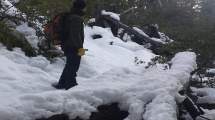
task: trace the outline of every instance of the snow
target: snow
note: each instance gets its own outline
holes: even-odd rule
[[[98,27],[85,27],[86,40],[83,48],[90,49],[82,59],[80,68],[77,79],[79,85],[67,91],[61,90],[56,90],[50,86],[51,84],[57,82],[60,76],[65,63],[63,59],[57,58],[51,62],[50,62],[41,56],[30,58],[26,57],[22,51],[18,48],[16,48],[11,52],[1,45],[0,50],[0,58],[2,62],[0,64],[0,72],[1,86],[0,102],[3,104],[0,107],[0,118],[7,120],[32,120],[43,117],[47,118],[55,114],[66,113],[71,119],[78,116],[83,119],[88,119],[91,113],[97,111],[97,107],[100,105],[118,102],[120,110],[125,110],[129,112],[129,116],[124,120],[137,120],[141,119],[150,120],[163,119],[174,120],[176,116],[176,112],[175,112],[177,105],[175,101],[177,99],[178,93],[177,93],[189,79],[189,73],[196,68],[195,58],[196,58],[195,54],[191,52],[186,52],[178,53],[172,60],[172,69],[164,70],[161,64],[149,69],[145,69],[145,67],[152,57],[156,56],[141,46],[130,41],[125,43],[111,34],[109,29],[105,29]],[[135,57],[145,62],[137,67],[134,62]],[[99,34],[103,37],[99,39],[92,39],[92,34]],[[33,30],[29,33],[25,32],[25,35],[33,35],[34,31]],[[111,41],[113,41],[113,45],[109,45]],[[24,28],[19,30],[22,31]]]
[[[215,110],[208,110],[204,109],[205,114],[201,116],[206,117],[204,118],[203,118],[199,117],[196,118],[196,120],[207,120],[205,118],[206,118],[211,119],[209,120],[214,120],[215,118],[215,113],[214,115],[215,111]]]
[[[215,73],[215,69],[211,68],[206,71],[209,73]]]
[[[17,30],[22,34],[23,34],[28,41],[32,46],[33,48],[38,49],[37,44],[38,46],[38,41],[39,41],[37,36],[36,35],[36,30],[30,27],[29,28],[27,23],[25,23],[21,25],[16,27],[16,31]]]
[[[97,19],[93,18],[89,20],[88,23],[88,24],[93,23],[97,22],[96,21],[96,20]]]
[[[149,36],[140,29],[136,27],[133,27],[134,30],[138,32],[142,35],[149,37]]]
[[[120,21],[120,19],[119,14],[118,14],[111,12],[106,12],[104,9],[102,12],[102,15],[108,15],[114,19],[118,21]]]
[[[14,16],[18,14],[20,14],[20,12],[18,12],[17,8],[16,8],[7,0],[1,0],[2,8],[3,6],[4,10],[7,10],[5,12],[7,15]],[[15,0],[15,2],[16,2],[16,1]]]
[[[173,42],[173,40],[171,39],[163,33],[162,32],[158,32],[158,34],[159,34],[161,38],[160,37],[161,41],[166,42]]]
[[[49,61],[45,58],[41,56],[36,57],[30,58],[30,60],[28,62],[29,65],[33,67],[41,68],[42,70],[47,71],[45,72],[51,71],[51,66]]]
[[[153,41],[163,43],[164,45],[165,41],[164,43],[161,39],[155,38],[151,38]]]
[[[158,64],[154,67],[146,69],[145,68],[155,55],[145,48],[131,41],[124,42],[118,38],[113,36],[109,28],[93,27],[92,28],[85,26],[85,39],[84,48],[89,50],[82,58],[80,68],[77,74],[77,81],[79,85],[74,87],[67,91],[63,90],[57,90],[51,87],[51,84],[58,82],[60,76],[65,64],[65,58],[57,58],[51,61],[49,61],[42,56],[28,58],[20,48],[14,48],[13,51],[9,51],[0,43],[0,98],[1,105],[0,108],[0,116],[1,120],[34,120],[40,118],[47,118],[53,115],[64,113],[68,115],[70,119],[76,118],[77,116],[83,119],[88,119],[92,112],[96,112],[98,106],[117,102],[121,110],[129,111],[128,117],[124,120],[176,120],[176,115],[177,103],[179,103],[185,98],[177,93],[182,89],[183,85],[189,81],[190,72],[196,69],[196,55],[192,52],[180,52],[170,61],[171,65],[171,69],[164,70],[164,65]],[[15,28],[25,36],[34,48],[37,48],[38,38],[35,30],[25,23]],[[119,20],[118,14],[102,11],[102,15],[109,15],[115,19]],[[214,119],[214,111],[206,111],[206,115]],[[135,62],[135,57],[144,62],[137,66]],[[202,92],[196,91],[202,94],[212,96],[212,92],[208,94],[209,90]],[[91,38],[94,35],[101,35],[103,38],[95,39]],[[140,29],[134,28],[135,29],[140,32]]]
[[[126,33],[125,34],[122,39],[127,42],[127,41],[131,41],[131,36]]]
[[[150,37],[140,29],[136,27],[133,27],[134,30],[138,32],[142,35],[148,37]],[[163,36],[162,39],[155,38],[151,38],[153,41],[163,43],[164,45],[165,42]]]
[[[208,103],[209,104],[215,104],[215,89],[213,88],[197,88],[199,89],[192,87],[192,91],[195,92],[193,94],[197,96],[199,96],[197,102],[197,103],[202,104]]]

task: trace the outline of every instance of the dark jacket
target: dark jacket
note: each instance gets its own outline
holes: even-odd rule
[[[83,17],[83,13],[82,11],[77,9],[71,8],[69,17],[66,20],[66,28],[68,31],[67,39],[66,42],[64,42],[61,46],[63,51],[68,52],[73,52],[77,53],[78,51],[78,49],[83,48],[84,38],[84,28],[83,21],[81,17],[82,15]]]

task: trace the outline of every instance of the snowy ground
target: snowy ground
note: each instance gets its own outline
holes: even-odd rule
[[[84,57],[82,57],[81,65],[77,78],[79,85],[67,91],[63,90],[55,90],[50,85],[58,81],[65,63],[62,59],[58,58],[51,63],[43,57],[27,58],[19,48],[15,48],[13,52],[7,51],[5,47],[1,45],[0,50],[0,58],[2,62],[0,64],[0,87],[0,102],[2,103],[0,107],[0,118],[3,120],[32,120],[43,117],[47,118],[55,114],[65,113],[72,118],[78,117],[85,119],[89,118],[91,112],[96,111],[96,107],[103,104],[109,104],[117,101],[121,110],[129,111],[129,115],[125,120],[139,120],[143,118],[146,120],[159,120],[163,119],[170,120],[175,120],[176,116],[176,104],[175,99],[178,99],[178,92],[189,79],[189,73],[196,68],[195,53],[185,52],[177,54],[171,62],[173,63],[172,68],[165,71],[163,65],[147,69],[145,67],[152,57],[156,56],[146,49],[130,41],[125,43],[111,34],[109,29],[105,29],[97,27],[92,28],[86,27],[85,30],[86,37],[84,47],[89,50]],[[135,57],[145,62],[138,66],[134,65]],[[94,34],[100,34],[102,38],[93,40],[91,36]],[[109,44],[113,41],[113,45]]]
[[[197,103],[202,104],[208,103],[209,104],[215,104],[215,92],[214,88],[197,88],[199,89],[192,87],[192,91],[194,92],[193,95],[198,96],[199,96],[198,99]]]
[[[42,117],[47,118],[55,114],[66,113],[71,119],[78,116],[81,118],[85,119],[89,118],[91,112],[95,112],[97,107],[100,105],[118,102],[121,110],[129,111],[129,116],[124,120],[176,120],[176,101],[183,97],[178,94],[178,92],[189,79],[189,73],[196,68],[196,62],[195,64],[196,54],[189,52],[178,53],[171,61],[172,64],[171,69],[164,70],[163,65],[157,65],[156,67],[145,69],[145,67],[152,57],[156,57],[150,51],[135,43],[130,41],[125,43],[111,34],[110,30],[97,27],[92,28],[86,27],[85,30],[85,49],[90,49],[86,53],[86,55],[82,57],[81,64],[78,74],[77,80],[79,85],[67,91],[63,90],[56,90],[50,86],[58,81],[65,63],[62,59],[58,58],[51,62],[40,56],[32,58],[26,57],[22,51],[18,48],[14,48],[12,52],[8,51],[0,42],[0,103],[0,120],[34,120]],[[16,29],[25,35],[25,36],[34,48],[37,48],[38,39],[34,29],[28,27],[26,23],[17,27]],[[6,0],[1,4],[7,7],[11,7],[8,13],[13,15],[14,7]],[[206,111],[206,115],[208,118],[215,119],[214,115],[215,111]],[[93,40],[91,36],[95,34],[100,34],[102,38]],[[137,66],[134,62],[136,57],[144,63]],[[119,20],[117,15],[111,14],[116,19]],[[103,14],[111,15],[109,13],[103,11]]]

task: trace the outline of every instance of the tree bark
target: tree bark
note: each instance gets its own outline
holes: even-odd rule
[[[115,4],[111,4],[109,7],[109,11],[115,13],[117,12],[116,5]]]
[[[103,19],[101,11],[101,7],[100,3],[97,3],[95,6],[95,25],[98,26],[103,27],[104,29],[105,26],[103,22]]]

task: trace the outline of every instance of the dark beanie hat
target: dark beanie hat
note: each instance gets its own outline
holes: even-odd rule
[[[85,4],[84,0],[75,0],[73,3],[73,8],[80,9],[84,9],[86,6],[86,2]]]

